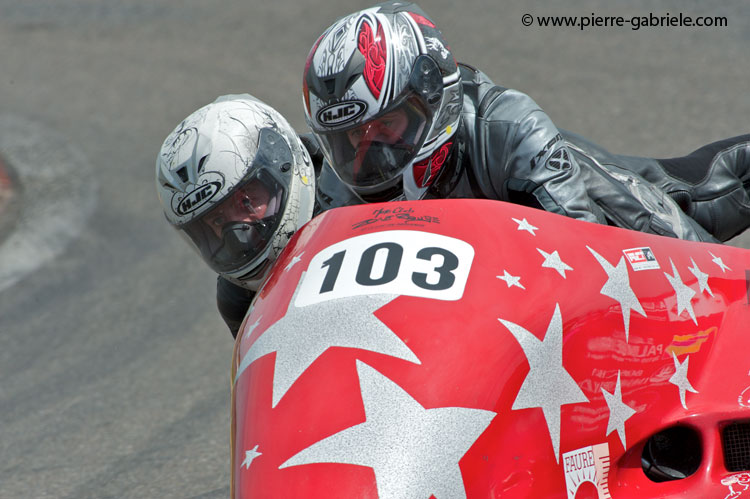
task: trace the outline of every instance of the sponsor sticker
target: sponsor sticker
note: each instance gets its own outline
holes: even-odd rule
[[[626,256],[634,271],[638,271],[652,269],[658,269],[660,268],[659,264],[654,255],[652,250],[648,247],[642,247],[638,248],[632,248],[623,250],[624,255]]]
[[[598,497],[598,499],[611,499],[608,487],[608,476],[610,465],[609,451],[607,442],[582,448],[563,454],[563,464],[567,489],[568,499],[575,499],[579,496],[577,492],[581,491],[581,495],[587,497]]]

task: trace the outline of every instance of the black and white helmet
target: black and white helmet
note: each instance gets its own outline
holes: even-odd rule
[[[405,2],[386,2],[344,17],[328,28],[311,49],[303,75],[303,95],[307,122],[317,137],[326,158],[340,179],[366,200],[396,199],[402,194],[408,199],[420,199],[440,172],[451,150],[462,107],[462,90],[458,66],[441,33],[430,19],[416,4]]]
[[[211,268],[233,282],[248,289],[257,290],[271,265],[295,231],[312,218],[315,195],[314,172],[309,154],[290,125],[277,111],[250,95],[225,95],[212,103],[197,110],[180,123],[164,142],[156,162],[156,186],[166,218],[191,244]]]

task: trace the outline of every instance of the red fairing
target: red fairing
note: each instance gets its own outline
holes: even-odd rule
[[[447,142],[434,152],[431,157],[422,161],[418,162],[413,165],[414,176],[417,186],[422,187],[430,186],[437,176],[449,154],[453,142]]]
[[[232,495],[237,498],[436,498],[717,498],[750,496],[748,461],[725,461],[722,434],[750,420],[749,296],[747,275],[749,251],[715,244],[689,242],[584,222],[521,206],[486,200],[437,200],[355,206],[327,211],[299,230],[282,254],[244,323],[236,345],[233,375]],[[686,478],[656,483],[645,474],[641,459],[655,449],[653,435],[673,427],[697,434],[694,444],[676,448],[681,461],[696,461]]]
[[[384,79],[387,54],[386,42],[383,30],[382,25],[378,24],[377,37],[374,36],[372,28],[369,23],[363,22],[360,28],[358,36],[358,49],[365,58],[365,67],[363,73],[366,83],[375,98],[379,98],[381,92]]]

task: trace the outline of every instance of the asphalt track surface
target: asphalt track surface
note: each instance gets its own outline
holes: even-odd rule
[[[229,392],[232,340],[214,308],[215,277],[168,227],[161,214],[154,188],[154,161],[163,139],[183,117],[222,94],[250,92],[277,108],[300,130],[305,129],[300,92],[301,70],[311,44],[334,19],[370,3],[339,0],[304,5],[294,1],[120,0],[0,0],[0,153],[13,168],[17,188],[13,209],[3,209],[0,239],[0,498],[217,498],[229,495]],[[750,5],[744,0],[711,3],[695,0],[563,1],[425,0],[421,5],[438,22],[458,59],[481,68],[500,84],[530,93],[560,127],[579,132],[615,152],[667,157],[685,154],[710,141],[749,132],[750,103],[747,50],[750,45]],[[523,14],[535,16],[647,16],[651,15],[726,16],[727,27],[555,27],[523,26]]]

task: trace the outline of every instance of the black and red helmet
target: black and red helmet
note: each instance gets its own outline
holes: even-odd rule
[[[460,75],[456,62],[441,33],[427,15],[414,3],[386,2],[341,18],[326,30],[313,47],[308,57],[303,77],[303,94],[307,122],[317,137],[327,160],[340,178],[362,196],[369,199],[392,199],[404,194],[407,199],[419,199],[436,178],[450,151],[459,122],[462,100]]]

